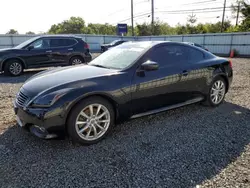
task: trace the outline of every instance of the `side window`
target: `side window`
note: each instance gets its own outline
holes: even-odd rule
[[[30,44],[29,46],[33,46],[35,50],[36,49],[46,49],[50,47],[50,40],[48,39],[40,39]]]
[[[155,49],[151,52],[150,56],[150,60],[154,61],[158,63],[159,63],[159,68],[171,65],[175,65],[181,63],[185,63],[187,60],[187,49],[184,47],[180,45],[165,45],[167,46],[162,46]]]
[[[77,43],[76,42],[74,39],[51,39],[51,47],[55,47],[53,48],[58,47],[64,47],[71,46]]]
[[[60,47],[60,39],[51,39],[51,47],[54,47],[52,48],[56,47]]]
[[[78,42],[74,39],[64,39],[66,40],[65,43],[66,41],[65,45],[67,46],[71,46],[76,44]]]
[[[204,54],[201,52],[195,49],[191,48],[188,49],[189,55],[189,59],[188,57],[189,61],[189,62],[193,63],[201,61],[204,59]]]

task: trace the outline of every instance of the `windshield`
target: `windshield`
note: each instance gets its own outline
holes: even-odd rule
[[[30,43],[38,39],[40,37],[36,37],[32,38],[14,47],[14,49],[21,49]]]
[[[111,41],[111,45],[113,45],[117,43],[117,42],[121,40],[116,40],[112,42]]]
[[[102,67],[106,68],[117,69],[123,69],[129,66],[134,63],[135,60],[141,56],[144,52],[146,50],[151,46],[151,43],[147,42],[143,42],[135,43],[132,42],[115,47],[107,51],[90,62],[89,65]]]

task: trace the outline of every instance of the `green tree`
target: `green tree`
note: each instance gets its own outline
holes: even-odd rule
[[[241,31],[250,31],[250,5],[249,5],[245,2],[242,3],[243,6],[240,11],[243,17],[242,23],[241,23],[240,27],[239,27]]]
[[[78,34],[83,32],[85,28],[85,22],[82,18],[78,17],[70,17],[70,19],[69,20],[65,20],[62,22],[61,23],[52,25],[50,29],[49,28],[49,33],[54,34]]]
[[[195,14],[192,13],[190,16],[189,14],[187,19],[188,23],[192,24],[191,25],[195,23],[196,23],[197,19]]]
[[[6,34],[18,34],[18,31],[14,29],[10,29]]]
[[[151,25],[150,25],[146,23],[142,23],[144,24],[140,24],[136,26],[138,30],[138,35],[141,36],[150,36],[152,34]]]
[[[35,33],[31,31],[27,31],[29,32],[26,32],[26,34],[34,35]]]
[[[179,22],[175,28],[175,30],[176,34],[180,35],[185,34],[187,34],[187,30],[185,26],[180,24]]]
[[[116,33],[116,26],[113,26],[107,23],[105,24],[94,24],[90,23],[86,29],[86,31],[90,31],[93,32],[88,34],[96,34],[111,35],[115,35]]]

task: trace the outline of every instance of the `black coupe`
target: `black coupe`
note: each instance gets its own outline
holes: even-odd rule
[[[231,61],[216,56],[200,48],[182,43],[172,42],[158,42],[128,42],[118,46],[102,54],[87,65],[57,68],[39,73],[27,80],[21,88],[15,100],[15,111],[18,123],[21,127],[25,127],[38,137],[45,138],[51,138],[56,136],[58,132],[63,131],[67,133],[73,140],[83,144],[89,144],[96,143],[107,135],[118,121],[130,118],[135,118],[156,113],[194,103],[201,102],[211,106],[217,106],[222,103],[232,81],[233,74]]]

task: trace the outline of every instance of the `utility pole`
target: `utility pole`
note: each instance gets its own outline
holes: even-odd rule
[[[238,21],[240,9],[240,1],[238,1],[237,13],[236,20],[236,27],[238,25]]]
[[[225,10],[226,4],[226,0],[224,0],[223,14],[222,17],[221,30],[222,33],[224,30],[224,24]]]
[[[152,32],[152,36],[154,32],[154,0],[151,0],[151,16],[152,20],[151,22]]]
[[[131,0],[131,18],[132,32],[132,36],[134,36],[134,27],[133,14],[133,0]]]

